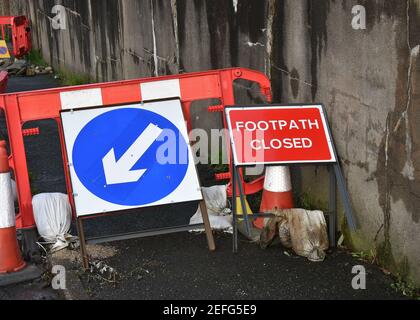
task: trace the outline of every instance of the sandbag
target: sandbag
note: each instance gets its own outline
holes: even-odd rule
[[[299,209],[301,210],[295,210],[291,213],[289,213],[289,228],[294,252],[301,256],[306,257],[311,261],[323,261],[326,255],[325,252],[329,247],[327,228],[325,217],[322,211],[310,211]]]
[[[260,244],[263,249],[267,248],[274,240],[277,235],[279,236],[279,239],[282,246],[288,249],[292,249],[293,246],[291,238],[288,218],[288,214],[286,211],[276,212],[276,218],[266,219],[265,223],[265,227],[263,231],[260,236]]]
[[[309,211],[302,209],[290,209],[286,210],[279,210],[274,213],[277,217],[269,219],[261,235],[260,243],[263,248],[267,247],[272,243],[276,236],[279,236],[281,244],[288,249],[292,248],[296,254],[307,258],[311,261],[315,262],[324,260],[326,255],[325,251],[329,248],[329,244],[326,221],[322,211]]]
[[[53,245],[52,251],[56,251],[64,248],[68,246],[69,242],[72,238],[69,234],[72,220],[72,212],[68,197],[67,195],[59,193],[46,193],[42,194],[39,194],[33,197],[32,204],[33,204],[34,216],[37,228],[40,235],[47,243]]]

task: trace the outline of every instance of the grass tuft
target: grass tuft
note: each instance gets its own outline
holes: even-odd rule
[[[49,65],[43,58],[40,51],[38,50],[32,50],[28,55],[28,61],[32,64],[37,66],[46,67]]]
[[[64,70],[60,70],[58,73],[59,78],[62,85],[67,86],[74,86],[87,84],[92,83],[91,79],[88,75],[72,73]]]

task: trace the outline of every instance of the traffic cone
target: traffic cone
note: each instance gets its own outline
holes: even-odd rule
[[[283,166],[275,166],[273,167],[267,167],[266,170],[264,187],[262,201],[261,200],[260,211],[262,213],[272,213],[276,209],[290,209],[294,207],[291,179],[289,167]],[[254,226],[259,229],[263,229],[265,226],[265,218],[259,218],[254,221]]]
[[[0,141],[0,274],[14,273],[20,271],[26,267],[26,263],[24,262],[18,245],[16,233],[15,220],[14,200],[13,199],[10,171],[5,141]]]

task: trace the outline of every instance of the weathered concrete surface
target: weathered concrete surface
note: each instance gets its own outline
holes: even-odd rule
[[[347,179],[348,186],[361,228],[360,232],[353,236],[353,245],[360,250],[376,249],[378,260],[397,273],[420,283],[420,249],[418,245],[420,226],[420,164],[418,160],[420,149],[418,138],[420,131],[418,124],[420,113],[418,96],[419,84],[418,50],[420,42],[420,1],[378,1],[376,6],[370,1],[365,1],[368,20],[367,30],[352,30],[350,9],[361,1],[328,2],[325,7],[312,5],[312,19],[326,18],[312,26],[312,57],[313,96],[314,100],[324,102],[327,106],[339,152]]]
[[[361,227],[360,231],[349,239],[357,250],[375,249],[381,262],[395,272],[420,283],[420,132],[419,122],[420,70],[419,56],[420,0],[324,0],[241,0],[237,1],[149,0],[101,1],[97,0],[27,1],[4,1],[0,13],[13,3],[14,9],[29,15],[33,23],[35,47],[40,48],[45,58],[56,67],[65,68],[78,73],[86,72],[95,80],[109,80],[195,71],[232,66],[251,67],[265,72],[272,78],[275,98],[284,102],[321,101],[327,106],[335,138],[355,210]],[[322,197],[325,173],[321,168],[307,168],[297,175],[296,186]],[[67,30],[52,30],[50,18],[52,5],[62,3],[67,9]],[[352,7],[357,4],[365,5],[367,12],[367,30],[352,29]]]
[[[24,11],[23,5],[21,2],[12,0],[2,0],[0,3],[0,15],[6,16],[7,15],[18,15],[23,13]]]

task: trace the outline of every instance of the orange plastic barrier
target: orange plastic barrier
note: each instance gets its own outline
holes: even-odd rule
[[[24,16],[0,16],[0,24],[2,36],[2,40],[6,40],[6,33],[7,27],[11,32],[11,37],[13,49],[13,57],[20,58],[28,54],[32,48],[32,43],[30,33],[29,20]]]
[[[172,97],[176,94],[180,96],[189,129],[191,129],[191,106],[194,101],[213,99],[218,99],[222,106],[235,104],[233,83],[240,78],[259,84],[260,90],[268,102],[272,100],[270,80],[262,73],[242,68],[233,69],[217,70],[205,72],[192,73],[154,78],[149,78],[53,89],[4,95],[0,95],[0,109],[5,110],[11,149],[10,166],[14,171],[16,178],[20,212],[17,218],[17,227],[21,229],[32,228],[35,224],[32,206],[32,200],[24,142],[24,132],[21,128],[25,122],[47,119],[55,119],[58,125],[62,149],[63,162],[66,166],[68,162],[64,149],[64,139],[59,111],[66,109],[134,103],[146,100],[161,99]],[[243,183],[245,194],[253,194],[263,189],[264,177],[251,183]],[[209,107],[209,112],[220,112],[222,117],[224,111],[222,107]],[[72,194],[70,179],[66,171],[67,194]],[[231,179],[231,173],[224,173],[222,179]],[[230,146],[229,137],[225,136],[227,140],[226,146]],[[227,120],[223,117],[225,125]]]

